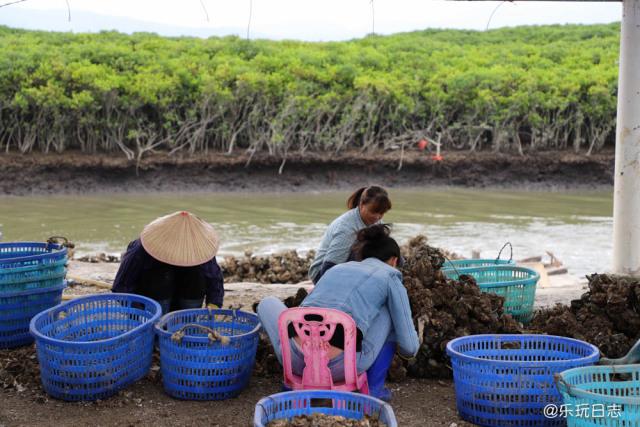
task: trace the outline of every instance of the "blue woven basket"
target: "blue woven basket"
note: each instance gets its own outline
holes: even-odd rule
[[[29,324],[32,318],[39,313],[60,303],[63,290],[66,286],[65,281],[55,286],[44,289],[30,290],[18,292],[0,292],[0,348],[11,348],[29,344],[33,342],[33,338],[29,332]]]
[[[554,374],[576,367],[591,365],[599,360],[599,351],[597,347],[578,340],[562,337],[542,335],[473,335],[454,339],[447,344],[447,351],[452,363],[458,412],[463,419],[482,426],[503,427],[564,426],[564,420],[545,417],[543,410],[547,404],[561,404],[561,397],[554,384]]]
[[[256,404],[254,416],[254,427],[263,427],[272,421],[282,419],[290,419],[297,416],[319,413],[334,416],[342,416],[349,419],[361,419],[366,415],[377,418],[389,427],[397,427],[397,422],[391,406],[383,401],[367,395],[347,392],[322,390],[306,390],[304,391],[294,391],[275,394],[262,399]],[[327,404],[327,399],[331,399],[331,403]]]
[[[174,398],[193,400],[219,400],[237,396],[248,384],[253,369],[259,338],[260,322],[255,314],[235,310],[215,309],[192,309],[172,312],[164,315],[156,325],[155,329],[159,339],[162,378],[165,392]],[[208,337],[211,331],[229,338],[227,343]]]
[[[457,268],[457,270],[443,270],[443,272],[448,278],[457,280],[459,275],[465,274],[473,276],[482,292],[494,293],[505,298],[504,307],[505,313],[511,314],[515,319],[523,323],[528,323],[533,316],[533,309],[537,284],[540,277],[537,272],[528,268],[505,265],[503,266],[465,268]]]
[[[511,259],[497,259],[472,259],[450,260],[445,260],[445,261],[442,267],[443,270],[453,270],[455,266],[455,268],[459,269],[464,268],[481,267],[485,267],[501,265],[515,265],[515,261]]]
[[[68,401],[93,400],[105,398],[143,377],[150,368],[154,340],[153,325],[161,316],[161,309],[158,303],[146,297],[130,294],[109,293],[88,296],[73,300],[44,311],[33,318],[30,325],[30,330],[35,339],[43,387],[50,396]]]
[[[640,365],[608,366],[594,366],[570,369],[556,376],[558,388],[562,394],[566,406],[567,422],[568,427],[590,427],[594,426],[629,427],[640,427]]]
[[[9,268],[15,268],[53,263],[66,258],[67,253],[67,249],[61,245],[51,243],[29,242],[9,242],[5,243],[0,243],[0,269]]]
[[[67,250],[62,245],[33,242],[0,243],[0,292],[17,291],[55,287],[63,283],[66,272]]]

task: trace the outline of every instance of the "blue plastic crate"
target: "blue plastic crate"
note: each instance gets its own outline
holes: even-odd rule
[[[67,249],[59,244],[35,242],[7,242],[5,243],[0,243],[0,270],[7,268],[11,269],[16,268],[42,265],[56,262],[66,258],[67,254]]]
[[[0,268],[0,292],[17,291],[21,291],[33,289],[39,289],[57,286],[63,282],[67,272],[66,267],[67,257],[47,264],[35,265],[13,268]]]
[[[567,427],[608,427],[640,427],[640,365],[607,366],[595,366],[576,368],[565,371],[556,376],[557,385],[562,395],[567,411]]]
[[[554,375],[567,369],[595,364],[599,359],[599,351],[597,347],[582,341],[562,337],[543,335],[473,335],[454,339],[447,344],[447,353],[451,359],[454,378],[457,408],[461,418],[480,426],[504,427],[565,426],[564,419],[548,418],[543,414],[544,407],[549,404],[561,404],[562,399],[554,383]]]
[[[61,245],[55,244],[32,242],[11,242],[0,244],[0,293],[12,291],[18,292],[33,289],[56,287],[63,283],[66,273],[67,249]]]
[[[18,292],[0,292],[0,348],[11,348],[29,344],[33,342],[33,338],[29,332],[29,325],[32,318],[39,313],[60,303],[63,290],[66,286],[66,282],[62,282],[55,286],[44,289],[29,290]]]
[[[259,338],[260,322],[255,314],[241,311],[224,309],[192,309],[172,312],[164,315],[156,325],[155,329],[159,339],[162,378],[165,392],[173,397],[191,400],[219,400],[237,396],[248,384],[253,369]],[[228,338],[228,343],[208,338],[210,330]]]
[[[80,298],[64,303],[38,314],[31,321],[30,330],[35,339],[43,387],[48,394],[56,398],[71,401],[87,401],[105,398],[143,377],[150,369],[154,340],[153,325],[161,315],[161,306],[151,299],[139,295],[116,293],[104,293]]]
[[[457,268],[457,270],[444,270],[443,272],[448,278],[457,280],[459,276],[465,274],[474,277],[481,291],[496,294],[505,298],[504,307],[505,313],[511,314],[515,319],[523,323],[528,323],[533,316],[533,310],[537,285],[540,277],[536,271],[528,268],[508,265],[500,266],[465,268]]]
[[[366,415],[377,418],[389,427],[397,427],[397,422],[392,408],[389,404],[368,395],[346,392],[322,390],[305,390],[303,391],[294,391],[275,394],[262,399],[256,404],[254,416],[254,427],[263,427],[272,421],[280,419],[290,419],[297,416],[319,413],[334,416],[342,416],[349,419],[361,419]],[[329,405],[327,399],[331,400]]]

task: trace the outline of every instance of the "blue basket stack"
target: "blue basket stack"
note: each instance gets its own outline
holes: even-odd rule
[[[564,418],[550,418],[545,415],[544,408],[548,405],[562,405],[562,399],[554,383],[554,375],[571,368],[592,365],[599,361],[599,351],[597,347],[582,341],[562,337],[542,335],[473,335],[454,339],[447,344],[447,352],[451,359],[454,378],[457,408],[462,419],[481,426],[503,427],[565,426]]]
[[[360,420],[366,415],[380,420],[389,427],[397,427],[397,422],[393,410],[389,404],[368,395],[339,391],[317,390],[306,390],[302,391],[294,391],[275,394],[261,399],[256,405],[254,415],[254,427],[263,427],[276,420],[290,419],[294,417],[319,413],[331,416],[340,416],[350,419]]]
[[[632,365],[606,366],[593,366],[570,369],[556,376],[557,385],[563,397],[566,410],[568,427],[640,427],[640,364]]]
[[[165,392],[172,397],[189,400],[221,400],[237,396],[248,384],[254,366],[261,324],[255,314],[236,310],[220,309],[192,309],[172,312],[163,316],[155,327],[159,339],[161,371]]]
[[[161,307],[157,302],[142,296],[130,294],[109,293],[78,298],[45,311],[32,318],[30,330],[36,341],[36,347],[44,390],[53,397],[69,401],[89,401],[108,397],[146,375],[151,365],[154,340],[153,325],[161,316]]]
[[[57,244],[31,242],[0,243],[0,348],[10,348],[30,344],[34,339],[29,333],[29,323],[36,314],[60,303],[63,290],[66,286],[65,277],[66,273],[67,249]]]

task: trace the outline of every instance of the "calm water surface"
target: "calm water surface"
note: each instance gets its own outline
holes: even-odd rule
[[[215,225],[221,234],[222,242],[221,254],[240,254],[246,250],[261,253],[277,252],[286,249],[308,250],[317,246],[327,224],[344,211],[347,192],[251,194],[246,193],[148,194],[107,194],[80,196],[54,196],[0,197],[0,227],[5,241],[22,240],[42,240],[51,235],[65,235],[75,242],[79,253],[90,253],[101,251],[119,253],[138,235],[144,225],[158,216],[178,210],[190,210]],[[610,270],[612,248],[612,192],[551,192],[460,190],[415,190],[391,190],[393,208],[385,217],[385,221],[394,223],[394,235],[402,242],[417,234],[426,234],[432,244],[469,256],[472,249],[480,249],[482,257],[494,257],[505,241],[513,242],[515,259],[544,254],[549,249],[567,265],[571,273],[579,275]]]

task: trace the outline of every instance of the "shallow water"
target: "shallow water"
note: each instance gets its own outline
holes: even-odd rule
[[[158,216],[178,210],[189,210],[214,224],[219,230],[222,240],[221,254],[240,254],[246,250],[261,254],[289,249],[307,250],[317,247],[327,223],[345,210],[346,192],[322,192],[318,193],[267,193],[123,194],[110,194],[75,196],[0,197],[0,227],[5,241],[22,240],[43,240],[52,235],[64,235],[77,244],[77,253],[121,252],[129,241],[135,238],[146,223]],[[510,241],[514,247],[514,258],[518,259],[551,251],[576,275],[608,271],[611,263],[612,243],[612,192],[549,192],[442,189],[438,190],[403,189],[390,191],[394,207],[385,217],[385,221],[394,223],[394,235],[402,242],[417,234],[426,234],[432,244],[469,256],[474,248],[480,250],[482,257],[494,257],[505,242]]]

